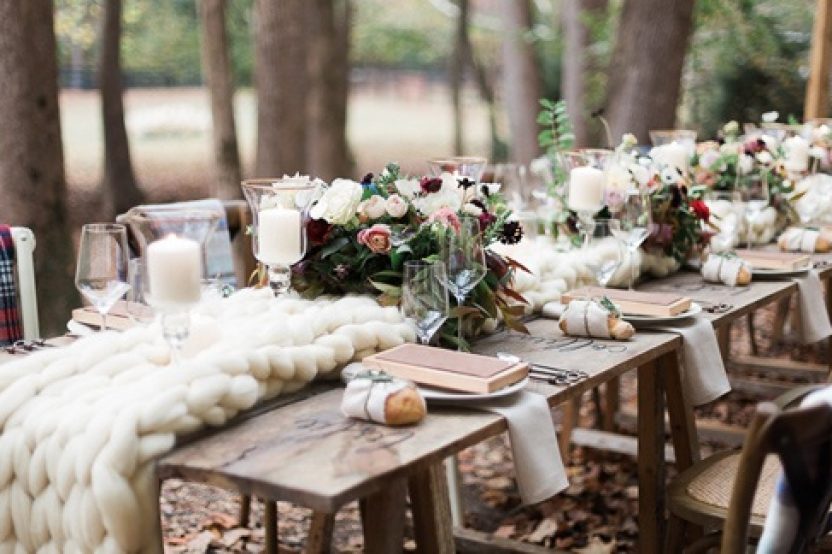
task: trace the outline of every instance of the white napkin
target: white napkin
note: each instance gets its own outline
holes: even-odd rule
[[[701,271],[702,276],[706,281],[722,283],[732,286],[736,286],[739,273],[743,267],[749,268],[748,264],[739,257],[729,257],[711,254],[702,266]]]
[[[529,391],[522,391],[506,397],[470,405],[479,409],[499,414],[505,417],[507,421],[519,493],[524,504],[534,504],[544,501],[568,487],[568,481],[558,444],[549,406],[544,396]]]
[[[799,288],[798,300],[799,312],[801,320],[802,339],[805,344],[815,343],[832,335],[832,327],[827,310],[820,278],[815,270],[810,270],[806,274],[793,279]]]
[[[703,317],[694,317],[682,321],[672,326],[650,326],[650,329],[661,330],[678,334],[682,337],[683,342],[682,353],[682,381],[687,397],[694,406],[706,404],[716,399],[731,390],[715,333],[711,322]]]

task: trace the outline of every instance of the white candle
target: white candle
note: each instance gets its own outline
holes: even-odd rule
[[[788,171],[797,172],[803,172],[808,170],[809,160],[809,150],[810,146],[807,140],[799,136],[795,136],[787,139],[782,143],[786,154],[785,161],[785,167]]]
[[[684,172],[688,172],[689,162],[689,149],[676,141],[660,146],[654,147],[650,152],[650,157],[655,161],[661,164],[678,168]]]
[[[258,259],[264,263],[290,265],[299,261],[303,256],[301,240],[301,213],[297,210],[278,207],[267,209],[259,212],[258,245]]]
[[[198,302],[200,298],[202,267],[201,249],[199,243],[191,239],[171,235],[163,239],[158,240],[150,244],[147,249],[147,266],[150,297],[155,304],[190,304]]]
[[[603,207],[604,181],[605,183],[604,174],[600,169],[586,166],[572,169],[570,173],[568,191],[568,200],[569,208],[578,212],[596,212]]]

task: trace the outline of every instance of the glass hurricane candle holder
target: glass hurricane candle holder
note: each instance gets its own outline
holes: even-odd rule
[[[559,153],[559,161],[567,177],[565,192],[567,207],[578,214],[582,229],[585,234],[585,247],[594,230],[594,215],[604,207],[606,180],[606,172],[613,158],[613,151],[604,149],[581,149]]]
[[[179,351],[190,333],[190,310],[201,300],[203,284],[206,280],[206,245],[217,226],[220,218],[219,214],[211,210],[183,208],[179,205],[132,208],[127,214],[126,220],[138,245],[140,260],[137,270],[142,276],[142,292],[144,300],[161,318],[163,336],[170,345],[174,363],[178,360]]]
[[[487,159],[483,157],[469,156],[452,156],[450,157],[439,157],[428,160],[429,167],[433,176],[439,176],[443,173],[449,173],[458,179],[467,179],[479,184],[487,164]]]
[[[291,289],[291,266],[301,260],[306,252],[307,241],[306,226],[309,208],[313,200],[316,187],[315,183],[305,180],[285,178],[283,179],[251,179],[242,182],[242,189],[253,213],[253,226],[252,247],[255,258],[266,266],[270,286],[276,297],[284,295]]]

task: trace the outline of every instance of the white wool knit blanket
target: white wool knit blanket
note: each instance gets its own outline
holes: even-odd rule
[[[0,367],[0,552],[153,552],[161,550],[158,505],[158,487],[154,471],[154,459],[173,448],[176,436],[208,425],[217,426],[261,400],[299,389],[319,375],[331,374],[350,361],[415,338],[395,308],[383,308],[367,296],[309,301],[294,299],[274,300],[269,291],[248,289],[200,307],[194,319],[193,336],[178,367],[169,365],[169,352],[156,327],[138,328],[123,333],[107,332],[81,339],[66,347],[46,349]]]

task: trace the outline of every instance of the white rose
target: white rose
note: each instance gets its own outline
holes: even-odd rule
[[[651,174],[650,170],[646,167],[639,164],[631,164],[628,169],[636,183],[641,187],[643,187],[647,185],[651,178]]]
[[[461,208],[462,202],[461,195],[456,191],[449,192],[445,191],[439,191],[439,192],[428,194],[422,197],[416,198],[413,203],[416,208],[425,216],[429,216],[441,208],[447,208],[457,212]]]
[[[754,160],[752,156],[747,154],[743,154],[739,156],[738,163],[738,170],[739,174],[745,175],[750,173],[753,169]]]
[[[418,194],[421,190],[420,184],[418,179],[410,178],[412,179],[399,179],[394,182],[395,186],[399,194],[406,199],[411,199]]]
[[[772,123],[776,122],[779,117],[779,113],[776,111],[770,111],[762,114],[761,118],[763,122],[768,123]]]
[[[341,225],[345,224],[355,215],[363,194],[363,189],[362,185],[354,181],[346,179],[335,179],[311,210],[310,215],[316,219],[325,219],[329,224]]]
[[[764,134],[759,137],[763,142],[765,144],[765,148],[770,151],[776,151],[779,145],[779,142],[776,137],[768,134]]]
[[[387,198],[385,208],[387,213],[390,217],[397,218],[403,217],[408,212],[408,204],[401,195],[393,194]]]
[[[766,167],[770,166],[774,161],[773,157],[770,152],[764,150],[756,154],[756,158],[758,162],[762,165]]]
[[[630,172],[626,168],[619,165],[614,165],[607,170],[606,183],[607,188],[620,192],[632,188],[632,177]]]
[[[386,204],[385,199],[378,195],[374,195],[359,204],[357,210],[360,215],[364,215],[370,219],[377,219],[385,215],[386,211]]]

